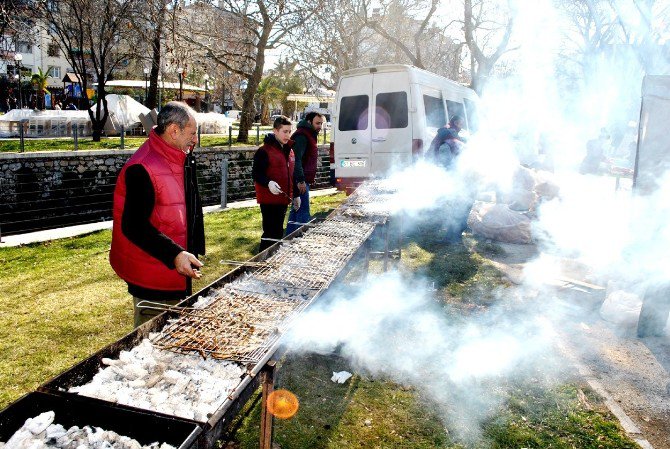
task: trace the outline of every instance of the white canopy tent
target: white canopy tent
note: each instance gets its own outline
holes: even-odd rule
[[[105,125],[105,131],[109,134],[119,134],[122,126],[127,130],[140,124],[140,114],[145,114],[149,113],[149,109],[129,96],[127,95],[107,94],[105,97],[107,101],[107,105],[109,113],[108,119]],[[96,105],[93,105],[90,109],[95,113]]]

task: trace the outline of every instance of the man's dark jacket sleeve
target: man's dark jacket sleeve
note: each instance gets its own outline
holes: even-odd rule
[[[294,142],[293,149],[295,157],[294,178],[295,184],[300,183],[305,181],[305,178],[303,166],[303,159],[305,154],[307,150],[307,144],[308,144],[306,136],[298,134],[294,138]]]
[[[127,168],[125,178],[127,195],[126,196],[122,218],[122,232],[131,242],[166,265],[170,269],[175,269],[174,258],[185,249],[154,227],[149,220],[153,210],[155,201],[155,192],[149,175],[144,167],[140,165],[133,165]]]

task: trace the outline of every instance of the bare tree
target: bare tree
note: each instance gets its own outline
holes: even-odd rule
[[[487,79],[493,70],[495,65],[506,52],[513,50],[508,47],[514,26],[514,18],[509,8],[498,8],[495,1],[479,0],[464,0],[464,9],[463,32],[470,56],[471,78],[470,87],[480,94]]]
[[[421,44],[431,39],[428,33],[433,35],[440,32],[436,29],[429,27],[430,22],[437,9],[440,0],[419,1],[403,0],[388,0],[375,3],[376,7],[371,10],[371,2],[366,2],[364,19],[364,24],[392,44],[408,58],[412,65],[421,68],[425,68]],[[407,36],[407,30],[411,31],[411,36]]]
[[[109,114],[107,106],[105,83],[120,63],[132,57],[135,52],[129,38],[133,33],[126,33],[130,28],[130,18],[134,11],[136,0],[52,0],[44,2],[35,2],[35,6],[48,25],[50,32],[54,33],[60,47],[81,83],[83,97],[93,125],[93,141],[99,141]],[[89,84],[89,75],[92,75],[97,85],[97,96],[95,112],[88,108],[89,100],[87,91]]]
[[[358,0],[323,0],[312,16],[299,28],[294,29],[289,43],[292,59],[297,60],[309,79],[313,80],[323,88],[334,90],[342,72],[357,67],[369,64],[370,58],[371,38],[375,33],[364,26],[365,2]]]
[[[313,79],[318,80],[321,86],[334,89],[341,73],[351,68],[386,63],[404,63],[427,69],[454,79],[459,79],[463,43],[459,44],[444,32],[449,24],[442,24],[435,16],[440,0],[388,0],[372,2],[368,0],[325,0],[322,8],[318,9],[293,40],[292,54],[301,62],[301,66],[308,71]]]
[[[265,53],[283,43],[291,30],[301,25],[312,13],[314,7],[318,7],[318,2],[308,8],[304,2],[297,0],[220,0],[215,4],[211,1],[203,1],[192,5],[189,14],[182,14],[175,24],[178,28],[181,40],[200,49],[206,56],[229,72],[244,78],[243,101],[238,141],[248,141],[248,132],[252,125],[255,111],[254,99],[265,68]],[[206,8],[208,14],[197,14],[198,8]]]
[[[142,63],[142,68],[148,66],[149,70],[148,81],[147,103],[146,106],[151,109],[158,107],[158,80],[162,65],[161,66],[167,27],[166,22],[168,18],[169,7],[176,8],[178,3],[174,0],[146,0],[136,5],[135,12],[131,17],[134,29],[142,38],[143,43],[142,48],[146,48],[146,56],[137,55]]]
[[[656,24],[667,23],[670,18],[670,7],[667,3],[653,0],[637,0],[628,4],[626,10],[622,10],[622,3],[616,0],[564,0],[555,2],[556,7],[566,18],[569,25],[566,29],[564,39],[565,45],[561,52],[562,59],[569,62],[571,67],[565,70],[567,77],[585,80],[597,72],[595,65],[601,62],[604,58],[614,64],[618,61],[628,69],[632,69],[631,64],[646,73],[668,73],[670,69],[670,56],[664,43],[666,29],[660,28]]]

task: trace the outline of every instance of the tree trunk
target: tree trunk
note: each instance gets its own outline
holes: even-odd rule
[[[150,109],[158,108],[160,106],[158,103],[158,78],[161,60],[161,38],[163,31],[163,21],[159,19],[152,44],[152,48],[153,52],[152,57],[152,63],[150,77],[150,83],[148,95],[147,106]]]
[[[248,131],[252,128],[255,109],[253,100],[259,83],[260,83],[261,76],[256,76],[256,69],[250,80],[248,80],[248,84],[243,96],[243,102],[240,120],[239,132],[238,135],[237,142],[242,142],[246,143],[248,140]]]
[[[255,109],[253,100],[263,75],[264,65],[265,59],[264,54],[273,25],[271,22],[265,22],[258,42],[256,45],[256,54],[254,70],[249,78],[247,78],[248,84],[243,96],[243,103],[240,121],[240,125],[237,142],[248,142],[248,132],[253,123]]]
[[[98,78],[98,95],[96,103],[95,114],[89,109],[89,114],[92,124],[92,140],[95,142],[99,142],[103,133],[105,124],[109,114],[107,104],[104,77],[99,75]]]

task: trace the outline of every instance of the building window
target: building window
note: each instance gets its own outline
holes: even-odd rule
[[[17,52],[20,53],[32,54],[32,44],[29,42],[23,41],[19,41],[17,45]]]
[[[48,74],[50,77],[57,78],[61,78],[61,67],[55,66],[50,66],[48,69]]]
[[[60,50],[58,44],[54,43],[50,43],[49,45],[48,43],[48,48],[47,53],[49,57],[58,57],[60,54]]]

